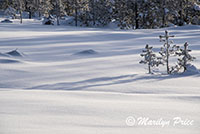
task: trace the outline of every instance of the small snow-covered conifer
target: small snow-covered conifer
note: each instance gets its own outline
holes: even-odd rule
[[[171,72],[170,68],[169,61],[171,55],[175,55],[178,50],[179,50],[179,46],[175,45],[171,45],[173,44],[173,41],[170,41],[169,38],[174,37],[173,35],[169,35],[169,32],[167,31],[165,31],[165,35],[164,36],[160,36],[160,40],[163,42],[164,42],[163,48],[162,46],[160,51],[161,52],[159,52],[162,57],[163,60],[166,64],[167,69],[167,73],[170,74]]]
[[[184,44],[184,48],[182,49],[180,49],[180,51],[176,53],[177,55],[181,57],[181,58],[178,59],[178,65],[175,67],[179,69],[178,70],[182,69],[183,67],[184,71],[184,73],[187,69],[188,63],[194,60],[195,58],[196,60],[196,58],[190,55],[189,52],[193,51],[189,49],[188,48],[189,44],[187,42]]]
[[[142,60],[138,63],[143,64],[148,64],[148,69],[149,73],[152,73],[151,68],[151,67],[160,66],[158,65],[163,64],[161,58],[157,58],[152,49],[154,48],[152,46],[151,48],[148,44],[145,46],[145,50],[141,51],[144,52],[140,55],[145,58],[143,59],[145,60]]]

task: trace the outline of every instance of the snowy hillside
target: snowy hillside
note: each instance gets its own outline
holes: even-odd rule
[[[77,134],[95,134],[109,133],[120,134],[125,133],[154,134],[158,133],[165,134],[169,133],[180,134],[199,134],[200,130],[200,74],[198,70],[182,75],[170,75],[164,74],[165,68],[158,73],[153,75],[147,74],[147,70],[146,66],[139,64],[141,51],[147,43],[154,46],[156,53],[163,44],[159,40],[159,35],[163,35],[166,29],[143,30],[131,30],[125,31],[113,29],[98,29],[63,26],[42,26],[40,21],[32,20],[24,20],[24,25],[15,20],[13,24],[0,23],[0,133],[5,134],[52,134],[60,134],[64,133]],[[183,45],[187,40],[192,50],[192,55],[198,58],[192,63],[200,70],[200,26],[189,25],[182,27],[171,27],[167,29],[172,34],[176,36],[173,40],[176,44]],[[131,126],[126,125],[126,118],[130,116],[139,117],[148,117],[155,120],[162,118],[169,121],[175,117],[180,117],[184,120],[194,120],[193,125],[180,125],[174,126],[171,124],[163,128],[160,126],[137,125]]]

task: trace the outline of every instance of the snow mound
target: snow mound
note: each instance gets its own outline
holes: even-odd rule
[[[194,65],[188,64],[187,67],[186,73],[185,71],[184,74],[191,74],[189,75],[195,74],[199,74],[200,72]]]
[[[14,23],[8,19],[4,19],[6,20],[1,21],[1,23]]]
[[[89,50],[85,50],[75,53],[75,55],[90,55],[97,54],[97,52],[91,49],[87,49]]]
[[[11,59],[0,59],[0,63],[6,63],[4,64],[15,63],[20,63],[20,61]]]
[[[23,57],[23,54],[17,51],[17,49],[6,53],[7,54],[11,56],[17,57],[15,56],[19,57]]]

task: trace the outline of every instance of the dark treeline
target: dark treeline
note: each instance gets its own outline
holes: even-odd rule
[[[9,7],[16,9],[20,13],[25,11],[29,13],[29,18],[32,18],[37,13],[40,17],[52,15],[56,16],[59,24],[59,18],[66,15],[73,16],[74,20],[74,25],[87,26],[105,26],[112,22],[117,24],[121,29],[131,28],[135,29],[142,28],[156,28],[165,27],[171,25],[177,25],[181,26],[185,24],[191,24],[200,25],[200,4],[199,0],[0,0],[0,9],[6,9]]]

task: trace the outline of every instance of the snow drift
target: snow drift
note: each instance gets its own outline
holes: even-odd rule
[[[41,25],[41,21],[33,20],[25,20],[20,25],[18,20],[13,20],[12,24],[0,23],[0,48],[1,52],[9,52],[0,56],[0,133],[5,134],[64,134],[68,133],[73,134],[111,134],[120,134],[124,133],[129,134],[135,133],[144,134],[151,133],[149,134],[159,133],[166,134],[170,133],[177,134],[199,134],[200,118],[200,109],[199,105],[200,99],[200,75],[196,73],[200,66],[200,38],[200,26],[171,27],[164,29],[124,31],[118,30],[85,28],[64,26],[47,26]],[[155,51],[158,51],[162,45],[159,41],[158,35],[162,35],[164,30],[169,30],[170,33],[176,36],[174,40],[177,44],[182,44],[186,41],[191,44],[192,53],[197,59],[188,71],[195,72],[196,75],[165,75],[161,74],[153,75],[146,74],[146,68],[138,63],[142,59],[139,55],[147,42],[154,45]],[[128,116],[139,117],[148,117],[151,119],[157,119],[161,118],[170,120],[177,116],[183,119],[195,120],[193,126],[186,126],[180,125],[176,126],[170,125],[163,128],[159,126],[127,126],[126,121]],[[9,64],[16,61],[20,61],[20,64]],[[23,56],[22,52],[29,56]],[[79,56],[74,56],[77,52]],[[21,51],[15,50],[16,47]],[[98,52],[98,56],[94,55]]]

